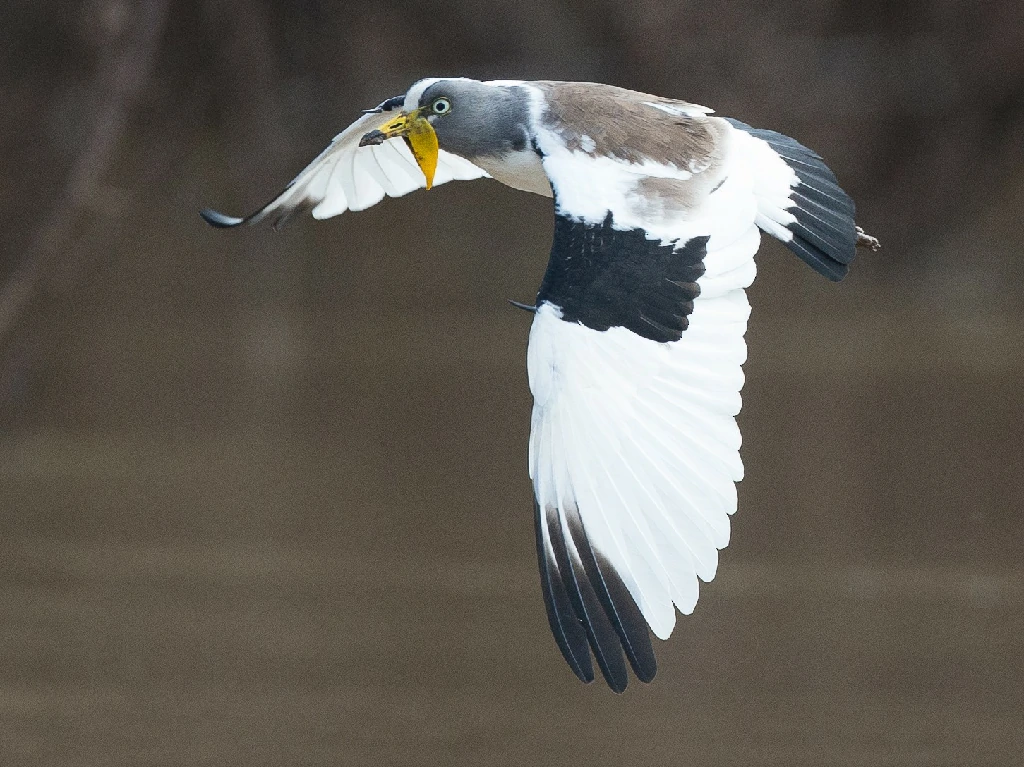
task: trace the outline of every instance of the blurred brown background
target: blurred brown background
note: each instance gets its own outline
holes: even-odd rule
[[[0,31],[0,277],[0,764],[7,765],[902,765],[1024,765],[1024,534],[1021,431],[1024,324],[1024,6],[1017,0],[972,2],[567,0],[343,3],[155,0],[7,1]],[[574,680],[549,635],[536,574],[526,453],[530,406],[524,355],[530,318],[504,300],[531,300],[546,264],[551,202],[486,182],[450,185],[321,223],[305,219],[284,230],[212,231],[196,214],[206,204],[239,214],[265,201],[359,113],[425,75],[596,80],[704,103],[727,115],[795,135],[824,155],[859,204],[859,220],[886,248],[861,257],[845,283],[830,285],[773,242],[761,249],[743,411],[747,476],[719,576],[659,651],[660,677],[621,696]]]

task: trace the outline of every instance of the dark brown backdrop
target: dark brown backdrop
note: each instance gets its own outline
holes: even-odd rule
[[[334,3],[10,0],[0,30],[0,277],[0,724],[0,763],[14,765],[787,765],[1019,765],[1024,751],[1022,440],[1024,181],[1024,6],[1014,0],[971,2],[564,0]],[[832,286],[772,242],[760,254],[742,423],[747,477],[721,573],[660,653],[659,679],[620,696],[575,682],[549,637],[535,571],[526,448],[530,407],[524,360],[529,317],[504,302],[532,298],[544,267],[551,229],[550,203],[488,182],[453,184],[319,224],[306,219],[283,231],[213,232],[196,215],[205,204],[240,213],[264,201],[361,110],[434,74],[597,80],[706,103],[726,115],[793,134],[823,153],[858,202],[860,221],[886,245],[881,255],[862,255],[846,282]]]

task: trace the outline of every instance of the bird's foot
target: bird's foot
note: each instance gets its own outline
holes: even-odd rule
[[[859,247],[868,248],[875,253],[881,249],[881,245],[878,239],[867,234],[865,231],[858,226],[856,228],[857,237],[856,246]]]

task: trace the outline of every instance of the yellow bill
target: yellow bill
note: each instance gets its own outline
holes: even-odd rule
[[[382,144],[385,140],[401,136],[404,140],[425,177],[427,189],[431,189],[437,166],[439,149],[436,133],[428,120],[421,113],[420,109],[407,114],[403,112],[379,128],[364,135],[360,141],[360,146],[375,145]]]

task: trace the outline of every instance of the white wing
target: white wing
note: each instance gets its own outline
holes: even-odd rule
[[[719,164],[702,188],[692,172],[571,153],[557,142],[539,142],[556,197],[556,237],[530,336],[528,367],[534,403],[530,448],[530,470],[537,502],[538,551],[549,621],[564,656],[581,680],[592,680],[591,650],[612,689],[622,690],[627,682],[623,650],[639,679],[650,680],[656,669],[645,624],[660,638],[668,638],[675,624],[675,608],[690,614],[698,600],[698,579],[709,582],[717,572],[718,550],[727,545],[737,498],[735,484],[743,475],[737,424],[749,305],[744,290],[755,277],[754,255],[759,243],[755,187],[745,148],[726,131]],[[642,181],[653,170],[658,179],[677,179],[686,205],[642,197]],[[652,189],[664,194],[674,185],[660,181]]]
[[[392,139],[376,146],[358,147],[359,141],[363,135],[379,127],[393,117],[393,112],[382,111],[365,114],[349,126],[276,197],[266,205],[247,217],[241,218],[224,215],[211,210],[204,210],[202,216],[214,226],[227,227],[267,220],[275,227],[304,212],[311,211],[314,218],[323,219],[338,215],[348,210],[363,210],[379,202],[386,196],[397,197],[425,187],[425,177],[402,139]],[[454,180],[469,180],[488,176],[487,172],[462,158],[441,149],[433,185],[438,185]]]

